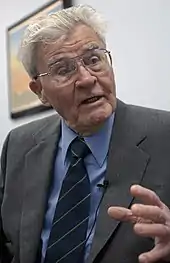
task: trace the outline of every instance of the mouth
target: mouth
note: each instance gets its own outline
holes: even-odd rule
[[[94,103],[98,101],[102,98],[104,97],[100,95],[101,96],[93,96],[89,98],[82,101],[82,104],[90,104]]]

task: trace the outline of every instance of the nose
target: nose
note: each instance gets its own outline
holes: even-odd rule
[[[91,75],[89,71],[82,65],[79,65],[78,76],[78,78],[75,84],[77,86],[75,87],[81,88],[85,88],[94,86],[95,82],[96,84],[97,78],[95,76]]]

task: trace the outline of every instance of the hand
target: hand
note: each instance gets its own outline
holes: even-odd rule
[[[139,262],[144,263],[149,263],[156,262],[160,260],[169,261],[170,263],[170,210],[165,204],[161,202],[160,198],[156,194],[156,193],[150,190],[139,185],[133,185],[130,190],[131,195],[141,200],[144,204],[133,204],[130,210],[122,207],[110,207],[108,210],[108,214],[113,218],[120,221],[128,221],[134,223],[134,229],[135,233],[141,236],[146,237],[150,237],[155,240],[155,244],[154,248],[150,251],[139,255]]]

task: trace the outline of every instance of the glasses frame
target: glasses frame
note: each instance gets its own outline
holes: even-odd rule
[[[50,70],[53,66],[55,63],[49,67],[48,72],[41,73],[36,75],[33,79],[36,80],[40,77],[49,76],[51,76],[51,72]],[[108,50],[104,48],[94,48],[90,50],[100,50],[104,51],[104,53],[108,54],[110,61],[112,67],[112,59],[111,52]],[[79,58],[79,61],[81,61],[81,63],[86,69],[86,66],[85,66],[82,58],[81,57],[83,56],[79,55],[81,56],[77,56],[69,59],[74,59]]]

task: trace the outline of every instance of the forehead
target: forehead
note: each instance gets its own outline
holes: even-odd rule
[[[74,30],[70,31],[66,38],[62,39],[60,39],[54,43],[46,44],[41,47],[41,59],[43,56],[43,61],[44,59],[47,64],[50,64],[56,58],[62,57],[67,55],[71,57],[74,56],[80,55],[82,53],[86,50],[93,47],[93,46],[98,47],[104,47],[104,43],[102,41],[94,31],[94,30],[89,27],[85,25],[79,25],[74,28]]]

